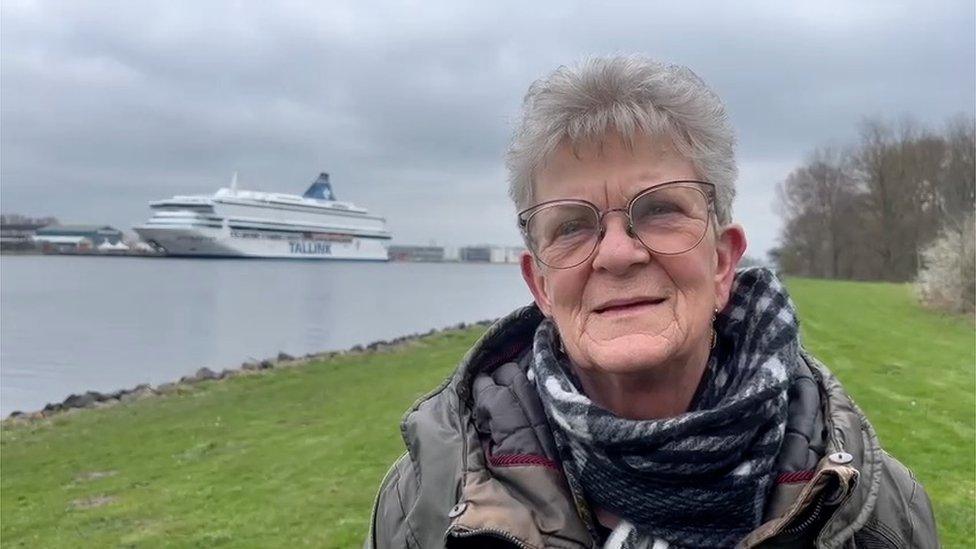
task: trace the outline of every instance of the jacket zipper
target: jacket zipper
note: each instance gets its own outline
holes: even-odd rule
[[[481,528],[472,530],[466,529],[454,528],[449,531],[449,537],[462,538],[467,538],[484,535],[504,540],[509,542],[520,549],[532,549],[532,547],[507,532],[501,530],[490,528]]]
[[[823,503],[823,498],[819,496],[816,500],[814,508],[810,514],[802,521],[797,524],[781,530],[780,534],[789,537],[795,536],[803,532],[815,523],[822,513],[824,504]]]

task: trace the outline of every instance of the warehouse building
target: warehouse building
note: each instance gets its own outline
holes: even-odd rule
[[[37,230],[34,238],[42,247],[45,252],[54,253],[88,252],[106,244],[115,246],[122,242],[123,232],[110,226],[94,225],[59,225],[45,227]]]
[[[459,257],[460,261],[475,262],[501,263],[518,263],[520,255],[525,249],[521,247],[509,247],[486,245],[479,245],[459,248]]]
[[[388,256],[391,261],[422,262],[444,262],[445,252],[443,247],[433,246],[393,245],[388,248]]]

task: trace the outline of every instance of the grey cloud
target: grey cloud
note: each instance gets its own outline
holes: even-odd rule
[[[2,96],[0,188],[4,210],[57,215],[70,221],[107,221],[127,228],[147,216],[146,202],[176,193],[209,192],[239,169],[242,184],[297,193],[323,168],[334,173],[338,194],[387,215],[399,241],[516,242],[501,157],[523,93],[534,77],[587,54],[640,51],[689,65],[715,87],[726,100],[741,139],[742,176],[738,212],[759,247],[773,244],[777,220],[770,212],[773,186],[809,149],[825,141],[849,139],[861,115],[910,113],[933,125],[956,111],[971,111],[976,85],[972,2],[840,3],[801,7],[762,2],[662,8],[573,3],[487,4],[471,9],[457,5],[209,3],[197,5],[169,3],[4,3],[0,9],[0,89]]]

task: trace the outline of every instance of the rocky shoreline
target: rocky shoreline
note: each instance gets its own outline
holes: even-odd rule
[[[48,403],[40,410],[32,412],[14,411],[2,423],[27,423],[87,409],[100,409],[143,399],[189,392],[194,384],[206,381],[217,381],[245,375],[255,375],[271,370],[299,366],[315,361],[348,355],[389,352],[414,341],[440,333],[461,330],[476,326],[486,327],[492,324],[494,320],[483,320],[472,323],[461,323],[441,329],[433,329],[423,333],[406,335],[389,340],[380,340],[364,345],[357,345],[345,350],[311,353],[298,358],[281,351],[276,357],[257,361],[246,361],[237,368],[225,369],[218,372],[206,367],[201,368],[192,375],[183,376],[180,380],[157,385],[141,384],[134,387],[105,393],[93,391],[70,395],[61,402]]]

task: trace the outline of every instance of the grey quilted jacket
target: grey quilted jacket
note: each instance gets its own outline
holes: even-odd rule
[[[600,547],[604,532],[592,517],[585,499],[568,488],[539,399],[524,375],[533,333],[542,316],[536,307],[528,305],[494,324],[467,354],[451,378],[408,410],[400,426],[407,450],[391,468],[378,491],[365,548],[475,548],[479,547],[566,548]],[[872,426],[828,370],[813,358],[804,354],[806,364],[790,389],[790,410],[786,436],[778,461],[778,481],[768,500],[763,523],[740,543],[740,547],[927,548],[939,546],[930,500],[911,472],[881,448]]]

